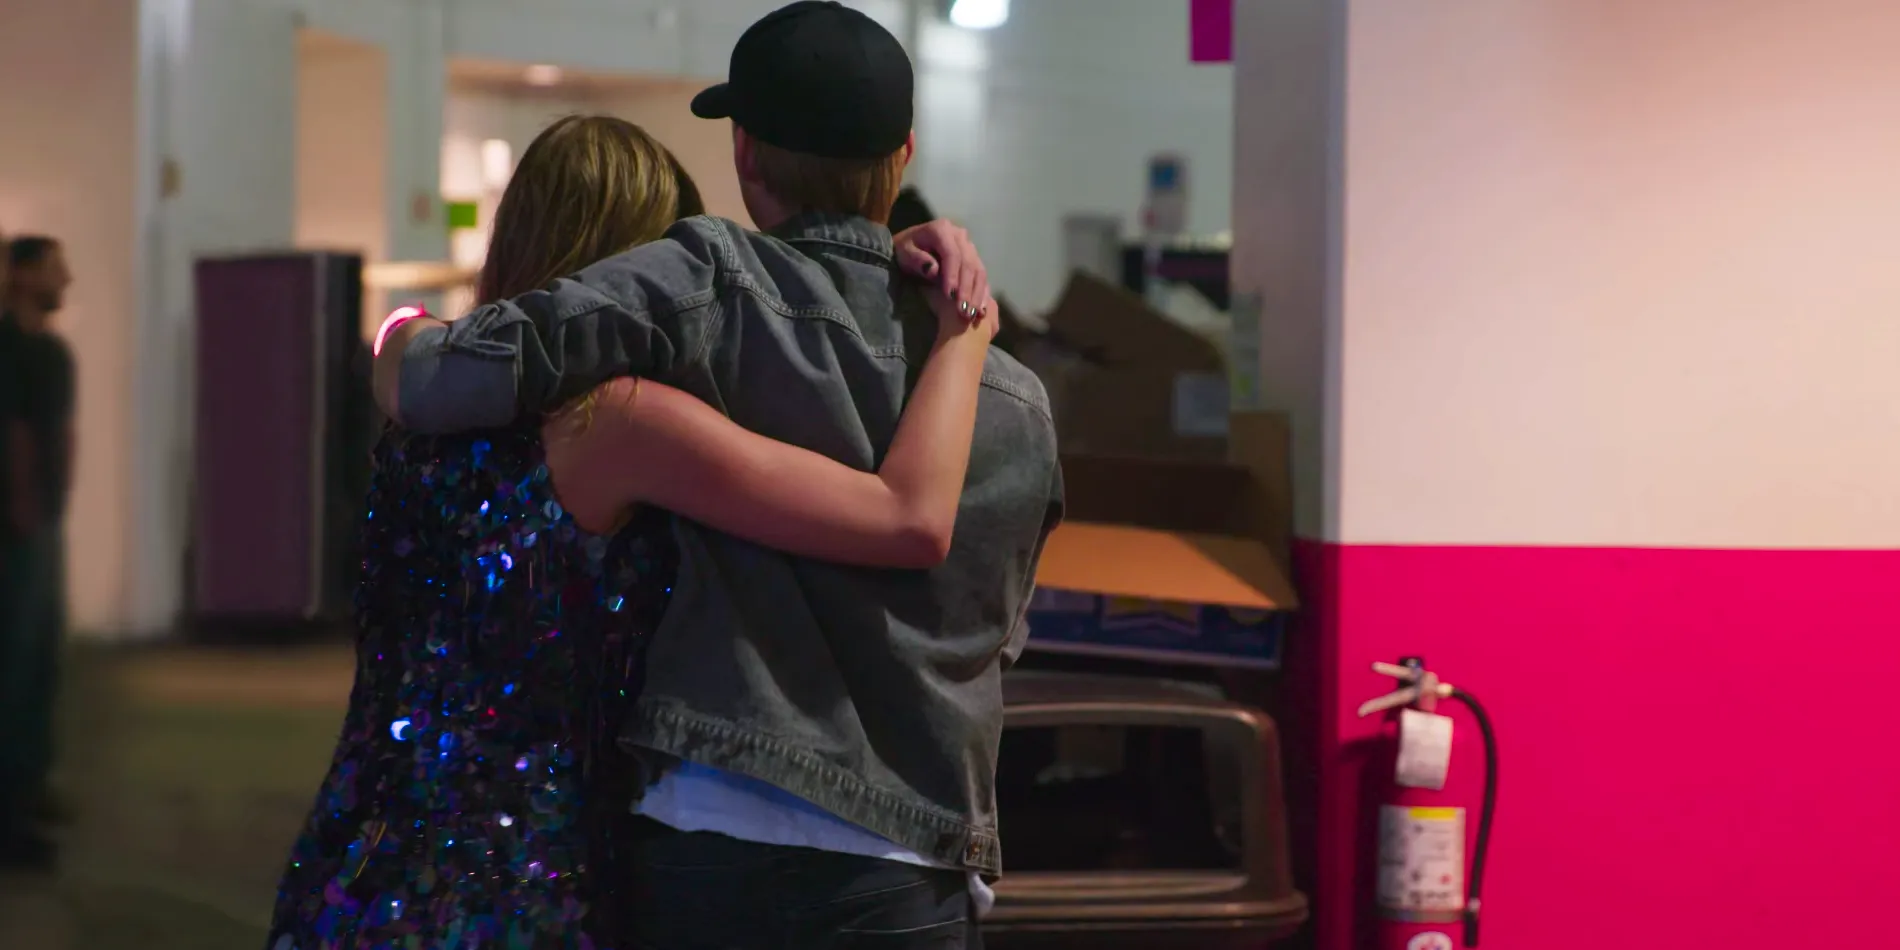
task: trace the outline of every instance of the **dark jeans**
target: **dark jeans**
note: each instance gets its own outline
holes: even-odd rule
[[[714,833],[677,831],[644,819],[636,819],[638,828],[626,858],[630,880],[626,924],[634,946],[646,950],[980,950],[982,945],[966,874],[865,857],[743,841]]]
[[[0,835],[30,829],[53,762],[55,687],[64,626],[63,546],[59,527],[50,527],[24,538],[12,534],[0,538]]]

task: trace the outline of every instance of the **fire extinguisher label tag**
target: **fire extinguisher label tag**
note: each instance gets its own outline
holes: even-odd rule
[[[1406,950],[1457,950],[1450,936],[1442,932],[1432,931],[1414,935],[1406,944]]]
[[[1408,708],[1401,712],[1399,723],[1399,745],[1396,760],[1395,781],[1398,786],[1438,791],[1444,789],[1452,754],[1453,721],[1446,716]]]
[[[1380,825],[1378,903],[1384,910],[1403,913],[1457,913],[1464,909],[1465,809],[1388,806],[1381,806]]]

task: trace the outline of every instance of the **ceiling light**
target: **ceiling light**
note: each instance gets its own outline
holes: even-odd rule
[[[954,0],[948,16],[953,25],[972,30],[987,30],[1002,26],[1009,18],[1009,0]]]
[[[558,85],[563,77],[563,72],[558,66],[540,64],[527,67],[524,73],[524,80],[531,85],[544,87]]]

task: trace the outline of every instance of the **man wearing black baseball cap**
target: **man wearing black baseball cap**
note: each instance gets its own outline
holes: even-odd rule
[[[636,944],[669,950],[852,946],[962,948],[981,944],[975,922],[988,895],[981,878],[1001,872],[993,777],[1002,724],[1000,677],[1027,637],[1023,618],[1043,542],[1061,515],[1061,479],[1047,397],[1037,377],[1001,352],[990,350],[954,541],[943,565],[929,571],[872,571],[795,558],[680,520],[681,568],[671,604],[649,647],[643,693],[620,738],[653,767],[654,779],[635,806],[644,829],[628,852],[631,932]],[[748,209],[764,235],[712,218],[686,219],[659,241],[613,257],[543,291],[483,307],[449,327],[415,320],[390,334],[378,366],[382,407],[409,427],[437,433],[503,424],[559,406],[607,379],[630,373],[674,384],[721,408],[747,428],[871,470],[887,449],[914,373],[934,335],[927,309],[899,276],[887,221],[912,150],[912,65],[897,40],[866,16],[837,3],[806,0],[771,13],[748,30],[734,48],[728,80],[696,97],[696,115],[733,120],[734,158]],[[991,306],[986,286],[943,274],[975,309]]]
[[[914,76],[910,59],[897,40],[863,13],[826,0],[801,0],[767,15],[743,34],[731,57],[729,81],[705,89],[691,102],[693,114],[706,119],[729,119],[755,139],[792,152],[843,160],[881,160],[909,147],[912,133]]]

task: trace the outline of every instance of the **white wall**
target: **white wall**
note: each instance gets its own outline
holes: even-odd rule
[[[1336,538],[1340,501],[1337,485],[1341,343],[1339,331],[1340,242],[1343,82],[1345,16],[1339,0],[1284,0],[1239,3],[1235,21],[1233,166],[1244,171],[1235,176],[1231,282],[1235,296],[1256,295],[1260,302],[1260,392],[1264,407],[1286,412],[1291,424],[1295,532],[1303,538]]]
[[[925,32],[921,51],[919,147],[925,162],[917,182],[938,213],[970,222],[994,274],[993,281],[1019,306],[1037,311],[1053,303],[1067,275],[1062,258],[1061,219],[1076,212],[1105,212],[1123,215],[1131,234],[1138,227],[1148,157],[1160,151],[1180,151],[1189,161],[1191,230],[1199,235],[1228,231],[1232,191],[1233,98],[1231,65],[1193,65],[1188,59],[1186,3],[1149,0],[1018,0],[1006,25],[975,37],[950,28]],[[937,155],[960,147],[966,151],[953,168],[944,168]]]
[[[448,64],[453,26],[446,4],[425,2],[401,4],[402,16],[385,44],[388,66],[385,102],[387,138],[385,192],[386,221],[389,227],[388,255],[395,260],[441,260],[447,257],[449,237],[440,202],[440,159]]]
[[[185,553],[191,509],[195,333],[192,264],[201,257],[289,247],[293,243],[296,199],[297,87],[296,22],[289,9],[242,0],[145,0],[141,5],[141,82],[136,91],[141,131],[134,155],[139,164],[140,273],[133,360],[128,367],[134,411],[126,475],[131,495],[119,557],[127,567],[126,594],[100,625],[122,635],[150,635],[168,632],[182,604]],[[168,162],[178,171],[175,193],[162,192],[158,169]]]
[[[126,595],[126,522],[133,475],[127,469],[134,395],[127,376],[137,361],[138,291],[135,250],[139,242],[135,203],[139,21],[136,7],[116,0],[6,0],[0,10],[0,233],[40,232],[61,238],[76,280],[57,324],[71,344],[78,364],[77,472],[68,531],[68,581],[74,625],[89,630],[111,625],[122,610]]]
[[[1345,543],[1727,547],[1891,547],[1900,542],[1900,452],[1890,434],[1900,425],[1899,190],[1892,168],[1900,149],[1900,70],[1887,52],[1900,37],[1900,10],[1876,0],[1829,0],[1826,15],[1761,0],[1614,6],[1576,0],[1469,0],[1454,7],[1292,0],[1240,5],[1237,162],[1253,171],[1236,184],[1235,285],[1266,300],[1263,376],[1273,401],[1295,417],[1300,534]]]
[[[1884,548],[1900,546],[1900,173],[1900,5],[1870,0],[1791,6],[1771,0],[1684,0],[1644,4],[1467,0],[1458,4],[1354,3],[1350,20],[1344,170],[1342,540],[1347,542]]]

